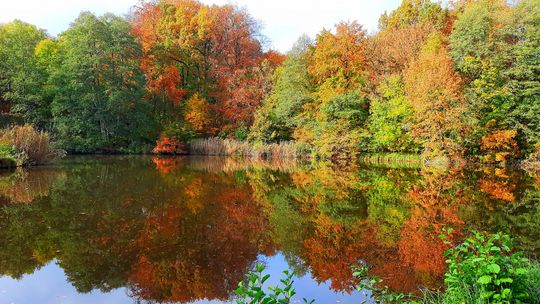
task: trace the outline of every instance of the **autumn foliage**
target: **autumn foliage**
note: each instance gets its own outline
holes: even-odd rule
[[[247,141],[254,146],[295,140],[312,157],[336,160],[351,159],[364,152],[375,153],[395,152],[421,154],[426,159],[440,162],[455,161],[465,158],[503,164],[512,159],[527,158],[540,143],[539,64],[540,41],[538,34],[540,11],[537,0],[524,0],[514,3],[497,0],[473,1],[452,1],[446,5],[431,0],[403,0],[397,8],[380,16],[377,32],[368,33],[359,20],[343,21],[322,30],[313,37],[302,35],[285,55],[268,48],[268,40],[262,34],[262,26],[247,10],[233,4],[209,5],[197,0],[157,0],[138,3],[127,19],[109,14],[101,16],[83,12],[58,39],[36,27],[17,20],[0,26],[0,95],[2,109],[50,133],[62,147],[75,152],[145,152],[160,137],[155,152],[172,153],[171,138],[163,138],[162,133],[172,134],[186,143],[193,139],[216,137]]]
[[[265,76],[260,76],[265,54],[261,49],[259,26],[247,12],[233,5],[215,6],[208,6],[194,0],[171,1],[166,0],[143,4],[135,10],[132,31],[143,47],[142,68],[148,79],[149,98],[162,105],[162,114],[170,119],[185,119],[201,135],[214,134],[229,125],[250,124],[253,116],[253,111],[261,102],[265,91],[260,83]],[[280,62],[279,56],[271,51],[268,56],[274,62],[270,65],[274,67]],[[187,102],[186,111],[176,107]],[[165,107],[170,103],[177,108]],[[271,70],[264,73],[270,74]]]
[[[517,143],[515,139],[518,133],[514,130],[507,130],[495,130],[486,136],[482,137],[482,142],[481,147],[485,154],[483,160],[488,163],[499,163],[506,164],[508,158],[517,156],[519,151]]]
[[[162,136],[156,143],[156,145],[152,151],[152,153],[157,154],[186,154],[185,144],[180,141],[175,137],[171,137],[164,134]]]

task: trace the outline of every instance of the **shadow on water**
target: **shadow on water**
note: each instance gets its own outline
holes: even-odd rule
[[[80,293],[95,292],[105,293],[123,287],[132,301],[173,302],[185,303],[203,299],[227,301],[237,284],[257,261],[264,259],[272,270],[277,267],[292,268],[306,283],[298,287],[299,294],[316,294],[327,299],[337,299],[354,290],[355,282],[349,267],[362,261],[395,292],[416,292],[419,286],[440,288],[445,267],[443,254],[448,248],[437,238],[445,226],[453,226],[452,242],[459,242],[469,229],[509,232],[518,239],[521,249],[534,256],[540,254],[540,181],[521,172],[492,168],[469,168],[457,170],[422,168],[389,168],[350,164],[344,168],[323,164],[301,164],[288,160],[269,162],[216,157],[165,158],[140,156],[71,157],[54,166],[0,174],[0,237],[6,246],[0,247],[0,273],[10,278],[32,280],[32,274],[54,261],[62,269],[67,281]],[[311,292],[318,283],[322,286],[318,292]]]

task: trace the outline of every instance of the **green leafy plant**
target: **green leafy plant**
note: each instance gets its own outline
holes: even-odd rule
[[[519,252],[513,252],[513,242],[510,236],[500,233],[489,235],[479,232],[473,232],[471,236],[457,246],[446,252],[448,269],[445,275],[445,283],[449,297],[457,298],[465,292],[477,291],[480,302],[493,303],[524,303],[529,298],[526,280],[530,261]],[[446,239],[446,235],[441,235],[441,238]],[[451,233],[450,228],[446,233]]]
[[[15,167],[17,164],[17,159],[16,154],[14,150],[11,146],[3,144],[0,144],[0,168],[4,168]]]
[[[264,283],[270,278],[270,274],[263,274],[265,267],[263,264],[258,264],[253,271],[248,273],[246,282],[240,282],[235,292],[239,297],[236,302],[238,304],[286,304],[291,303],[291,299],[297,293],[293,287],[294,280],[293,279],[295,273],[287,270],[283,271],[284,277],[280,280],[281,284],[276,286],[270,286],[266,292],[264,289]],[[304,297],[303,303],[313,304],[314,300],[307,301]]]

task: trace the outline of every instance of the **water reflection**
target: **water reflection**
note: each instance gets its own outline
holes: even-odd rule
[[[437,237],[447,225],[455,229],[452,241],[458,242],[467,230],[473,228],[492,231],[505,230],[518,238],[521,248],[533,255],[540,254],[540,182],[525,174],[492,168],[467,168],[456,170],[369,167],[358,165],[339,168],[329,164],[306,165],[288,161],[274,162],[248,162],[226,158],[77,157],[69,159],[54,167],[14,172],[0,176],[0,238],[5,245],[0,248],[0,273],[18,279],[56,261],[70,284],[80,293],[94,291],[107,292],[124,287],[134,302],[190,302],[202,299],[225,301],[250,267],[263,257],[280,257],[301,276],[332,290],[325,293],[326,299],[339,297],[335,292],[351,292],[354,286],[350,265],[364,262],[395,291],[414,292],[420,286],[440,288],[444,265],[443,253],[447,248]],[[278,259],[265,258],[274,269]]]
[[[11,203],[28,204],[41,197],[48,196],[50,189],[54,182],[64,177],[62,173],[57,170],[54,170],[50,168],[39,168],[34,170],[28,171],[19,168],[14,171],[6,171],[0,172],[0,203]]]

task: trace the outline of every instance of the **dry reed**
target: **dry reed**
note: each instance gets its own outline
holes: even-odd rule
[[[63,156],[65,152],[53,147],[48,133],[46,132],[36,130],[33,126],[28,124],[21,126],[13,126],[0,132],[0,144],[6,145],[12,147],[17,154],[18,165],[34,165],[45,164],[55,159]]]
[[[267,144],[256,144],[244,141],[240,141],[229,139],[223,139],[215,137],[214,138],[198,139],[193,140],[188,144],[189,153],[193,155],[235,156],[239,156],[260,159],[275,159],[296,158],[305,157],[306,153],[302,151],[301,147],[297,144],[292,142],[286,142]]]

